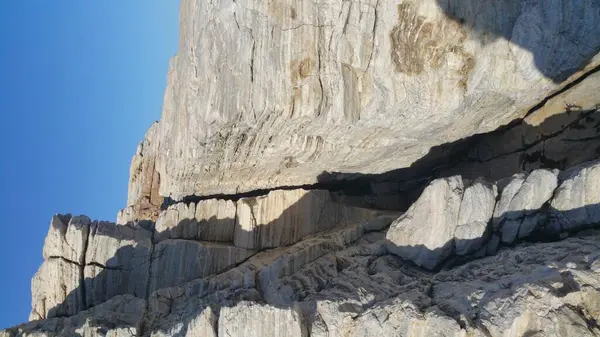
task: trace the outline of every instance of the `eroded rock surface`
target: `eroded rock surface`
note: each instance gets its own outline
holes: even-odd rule
[[[600,221],[599,106],[600,72],[600,4],[593,0],[472,1],[410,0],[325,1],[183,0],[181,6],[181,37],[178,55],[171,60],[162,118],[150,128],[132,160],[127,205],[118,215],[117,224],[64,215],[54,216],[43,250],[44,262],[32,280],[32,322],[2,331],[0,337],[51,336],[216,336],[541,336],[600,336]],[[354,180],[365,184],[348,194],[333,187]],[[415,200],[404,214],[353,207],[349,204],[404,210]]]
[[[45,252],[61,247],[71,254],[71,247],[80,247],[75,238],[87,242],[83,253],[85,267],[106,260],[105,256],[140,247],[152,257],[144,262],[140,285],[147,280],[145,292],[139,292],[127,278],[96,276],[78,286],[87,294],[110,294],[106,289],[122,289],[111,298],[92,296],[98,302],[90,303],[89,297],[68,296],[57,307],[70,309],[59,314],[68,316],[37,321],[0,332],[5,337],[80,334],[84,336],[119,336],[123,334],[159,337],[186,336],[370,336],[374,334],[430,336],[519,336],[535,334],[542,336],[600,336],[600,329],[595,323],[600,316],[600,232],[590,229],[576,234],[574,228],[592,228],[598,225],[593,216],[582,217],[565,208],[578,206],[582,200],[593,201],[599,190],[582,182],[592,177],[599,164],[595,161],[562,172],[541,170],[491,183],[481,180],[469,181],[457,176],[433,181],[406,214],[383,214],[358,212],[355,219],[303,237],[297,243],[252,251],[229,244],[183,239],[155,240],[159,231],[146,222],[123,226],[88,220],[88,238],[75,234],[84,227],[72,219],[87,219],[83,217],[56,216],[50,229]],[[497,226],[496,215],[504,219],[536,219],[529,236],[502,244],[503,226]],[[403,255],[405,242],[398,235],[400,226],[406,227],[412,246],[422,250],[415,254]],[[119,264],[106,266],[129,266],[144,253],[124,255]],[[183,224],[194,236],[205,223],[198,219]],[[553,236],[563,241],[535,242],[536,235]],[[59,283],[46,282],[58,295],[63,290]],[[593,214],[599,205],[585,204],[586,215]],[[49,259],[44,266],[62,262],[81,267],[63,259]],[[557,227],[556,222],[576,223],[577,227]],[[133,267],[117,271],[137,277]],[[184,206],[184,217],[198,214]],[[434,232],[445,234],[446,242],[439,241]],[[521,212],[522,217],[506,217],[511,212]],[[427,248],[432,243],[445,250]],[[84,303],[80,309],[70,303]]]

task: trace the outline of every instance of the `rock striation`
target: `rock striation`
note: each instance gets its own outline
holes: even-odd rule
[[[562,172],[540,169],[491,183],[481,179],[471,181],[458,176],[433,180],[405,214],[354,209],[346,205],[333,205],[328,198],[309,199],[323,204],[315,209],[345,209],[343,221],[277,246],[269,245],[252,250],[236,246],[233,234],[228,242],[208,242],[197,236],[204,226],[213,226],[217,223],[195,218],[199,213],[208,219],[225,219],[224,224],[231,224],[223,212],[237,213],[229,206],[248,201],[202,200],[196,203],[173,205],[159,215],[156,225],[149,221],[120,225],[61,214],[53,218],[44,249],[45,261],[31,284],[42,292],[34,294],[32,321],[0,332],[1,337],[36,336],[249,336],[370,336],[374,335],[457,336],[599,336],[600,300],[600,226],[595,216],[599,205],[594,203],[600,190],[595,187],[595,174],[600,171],[600,161],[592,161]],[[265,200],[286,195],[326,195],[321,191],[291,190],[258,197],[273,210],[284,203]],[[291,209],[285,223],[303,225],[304,208],[286,205],[282,211]],[[49,269],[56,263],[65,263],[68,267]],[[71,287],[65,296],[65,283]]]
[[[144,209],[158,194],[178,200],[189,195],[233,194],[261,189],[311,184],[338,177],[321,175],[325,172],[375,174],[410,166],[428,153],[430,148],[476,134],[489,132],[514,120],[525,117],[530,109],[583,76],[600,64],[600,5],[595,1],[502,1],[380,0],[339,2],[292,0],[277,4],[250,0],[222,0],[212,3],[196,0],[183,0],[181,6],[180,51],[171,61],[162,117],[148,132],[133,161],[129,205]],[[583,107],[600,102],[573,94],[566,103]],[[558,100],[560,109],[565,107],[565,100]],[[591,81],[595,87],[599,82],[595,76]]]
[[[32,280],[32,308],[29,322],[0,332],[0,337],[101,336],[197,337],[250,336],[334,337],[357,336],[600,336],[600,95],[600,5],[597,1],[537,0],[482,1],[402,0],[325,1],[181,0],[180,51],[171,61],[161,120],[150,127],[131,161],[127,206],[117,214],[117,222],[93,221],[86,216],[54,215],[43,248],[44,261]]]

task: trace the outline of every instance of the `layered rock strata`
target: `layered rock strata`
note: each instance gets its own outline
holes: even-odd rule
[[[499,3],[489,1],[381,0],[338,2],[292,0],[281,3],[221,0],[213,4],[198,0],[183,0],[181,6],[180,42],[178,54],[171,60],[162,119],[151,127],[132,162],[128,207],[128,220],[157,217],[162,196],[178,200],[191,195],[229,195],[261,189],[305,185],[361,174],[378,174],[412,166],[427,156],[431,148],[490,131],[524,117],[548,97],[572,85],[600,65],[600,6],[595,0],[550,2],[517,0]],[[485,161],[517,151],[558,161],[572,144],[560,139],[552,143],[557,152],[545,154],[535,133],[520,130],[530,135],[524,143],[499,141],[500,148],[475,154]],[[564,94],[535,116],[528,117],[526,125],[535,128],[557,109],[594,107],[599,102],[583,92],[597,92],[598,78],[591,76],[576,94]],[[503,157],[505,165],[521,165],[516,156]],[[498,165],[485,165],[477,170],[486,172]],[[516,173],[504,171],[493,180]]]
[[[52,220],[43,250],[44,262],[32,280],[31,322],[0,332],[0,337],[51,336],[217,336],[600,336],[600,214],[599,109],[600,69],[600,4],[595,0],[459,1],[423,0],[312,1],[182,0],[179,53],[171,60],[161,120],[150,127],[132,160],[127,204],[114,223],[92,221],[84,216],[56,215]],[[362,208],[358,206],[407,211],[403,214]]]
[[[600,170],[600,161],[594,161],[561,172],[542,169],[490,183],[481,179],[470,181],[459,176],[433,181],[405,214],[370,214],[303,237],[296,243],[273,248],[266,248],[238,258],[230,253],[238,249],[230,243],[228,252],[190,251],[187,246],[173,245],[172,253],[159,253],[164,242],[182,242],[210,247],[206,242],[160,236],[169,226],[167,221],[161,231],[144,222],[124,226],[92,221],[84,217],[55,216],[44,249],[47,264],[57,256],[80,269],[107,259],[100,257],[113,250],[120,263],[107,263],[105,269],[119,272],[122,277],[92,276],[74,285],[87,296],[67,296],[55,307],[62,308],[61,314],[47,313],[45,317],[60,316],[32,322],[0,332],[1,337],[81,335],[90,336],[326,336],[414,335],[421,336],[521,336],[535,333],[541,336],[599,336],[600,330],[595,323],[600,316],[600,234],[595,229],[598,192],[596,175]],[[173,235],[197,235],[205,221],[182,221],[185,231],[172,230]],[[189,208],[183,219],[199,213],[189,211],[190,205],[177,205],[162,213],[159,219],[173,219],[172,210]],[[148,286],[146,293],[128,285],[132,276]],[[45,294],[60,294],[64,289],[61,284],[48,284]],[[164,256],[180,256],[180,263]],[[121,289],[111,295],[104,289]],[[222,261],[227,261],[229,268],[221,269]],[[99,245],[100,239],[115,242]],[[224,201],[215,200],[210,203],[226,205]],[[203,257],[203,262],[195,262],[194,257]],[[216,213],[225,208],[211,207]],[[120,250],[131,253],[119,256]]]

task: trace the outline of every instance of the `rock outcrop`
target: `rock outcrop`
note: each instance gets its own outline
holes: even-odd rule
[[[251,0],[207,2],[186,0],[182,2],[179,53],[171,62],[162,118],[149,132],[134,161],[136,167],[130,188],[130,205],[141,199],[151,205],[159,179],[159,194],[177,199],[190,195],[234,194],[264,188],[313,184],[323,172],[372,174],[410,166],[435,146],[476,134],[488,132],[526,115],[531,108],[600,64],[600,5],[594,0],[553,2],[516,0],[499,3],[492,1],[384,0],[338,2],[294,0],[276,4]],[[580,106],[586,102],[567,101]]]
[[[280,191],[257,198],[272,209],[290,210],[283,223],[305,226],[303,208],[321,202],[321,206],[306,209],[330,209],[331,219],[343,221],[308,233],[275,247],[268,245],[252,250],[236,246],[235,235],[228,235],[230,242],[204,242],[197,236],[207,224],[218,230],[218,223],[195,218],[199,214],[207,219],[221,219],[227,228],[237,228],[238,216],[231,222],[223,213],[236,214],[234,205],[248,201],[202,200],[195,203],[173,205],[161,213],[155,226],[148,221],[123,225],[94,221],[84,217],[54,216],[44,248],[45,262],[32,283],[36,290],[45,279],[44,290],[33,303],[32,319],[42,319],[0,332],[1,337],[78,335],[91,336],[330,336],[412,335],[419,336],[521,336],[535,333],[541,336],[599,336],[600,300],[600,235],[597,218],[599,189],[595,188],[594,174],[600,171],[600,161],[593,161],[561,172],[542,169],[490,183],[480,179],[470,181],[458,176],[433,180],[414,204],[402,215],[357,209],[344,205],[334,205],[324,191]],[[281,195],[293,196],[309,194],[309,202],[298,208],[281,201]],[[335,209],[343,209],[346,217],[335,217]],[[47,270],[63,262],[70,268]],[[278,222],[267,221],[263,226],[279,226]],[[286,231],[277,231],[279,240]],[[71,286],[66,295],[64,284]]]
[[[114,223],[67,215],[53,216],[43,250],[44,262],[32,280],[31,322],[0,331],[0,337],[53,336],[148,336],[152,337],[239,336],[341,337],[346,336],[600,336],[600,95],[600,3],[594,0],[544,0],[479,1],[405,0],[327,1],[181,0],[180,52],[171,61],[162,119],[151,126],[132,159],[127,204]]]

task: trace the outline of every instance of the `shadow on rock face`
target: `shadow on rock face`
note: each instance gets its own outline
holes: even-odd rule
[[[569,0],[545,1],[499,0],[437,0],[438,5],[447,17],[466,28],[483,43],[489,43],[497,39],[503,39],[517,46],[511,50],[517,60],[517,68],[523,63],[524,70],[530,66],[530,58],[539,72],[556,83],[560,83],[576,72],[583,69],[600,50],[600,4],[594,0],[573,1]],[[568,50],[578,52],[564,52]]]
[[[346,314],[355,321],[369,327],[365,313],[394,320],[432,318],[439,319],[439,329],[469,328],[488,329],[485,310],[489,305],[518,300],[516,293],[526,286],[561,298],[579,289],[580,281],[572,281],[583,267],[564,267],[570,263],[600,270],[597,239],[573,238],[563,242],[541,243],[557,240],[600,223],[600,205],[593,203],[585,206],[556,208],[550,203],[531,209],[512,209],[492,218],[479,236],[451,239],[438,245],[398,245],[387,238],[389,226],[395,227],[397,215],[358,211],[347,205],[368,206],[383,209],[407,210],[432,180],[460,174],[466,179],[485,178],[491,181],[538,168],[563,169],[598,157],[600,146],[600,113],[597,109],[583,110],[565,106],[565,110],[533,126],[527,119],[496,131],[436,147],[410,167],[377,175],[324,172],[317,180],[332,191],[301,193],[285,207],[274,208],[259,196],[250,194],[219,201],[190,199],[165,210],[176,218],[159,218],[156,223],[144,222],[131,223],[123,226],[98,222],[88,225],[82,262],[55,256],[49,259],[61,259],[74,277],[59,303],[40,305],[48,314],[39,317],[72,316],[127,294],[144,300],[145,315],[119,321],[97,320],[98,328],[120,327],[142,335],[184,335],[203,324],[216,335],[218,317],[229,317],[234,325],[238,305],[256,309],[258,322],[263,317],[279,317],[272,310],[281,310],[283,317],[298,319],[301,329],[316,336],[343,323]],[[433,258],[431,272],[400,256]],[[511,240],[500,237],[508,223],[516,227]],[[518,237],[524,222],[527,226],[527,236]],[[469,253],[458,255],[459,247],[468,247]],[[575,168],[568,173],[575,175],[583,169]],[[75,328],[85,324],[73,319]],[[498,183],[500,194],[506,186]],[[242,227],[240,217],[247,220]]]
[[[580,272],[600,266],[595,264],[600,258],[597,232],[593,239],[578,237],[559,242],[518,245],[512,249],[490,248],[495,231],[485,231],[483,236],[466,240],[452,239],[434,250],[425,245],[399,246],[386,238],[387,226],[395,226],[397,216],[384,215],[354,224],[346,222],[311,235],[299,236],[276,248],[261,243],[264,234],[273,240],[292,230],[298,220],[299,208],[292,205],[260,230],[241,234],[251,237],[256,249],[247,249],[233,246],[237,234],[231,233],[232,242],[208,242],[210,235],[222,236],[213,229],[230,228],[235,218],[188,219],[183,209],[176,210],[182,217],[175,226],[155,233],[149,222],[121,226],[105,223],[92,224],[87,247],[85,266],[73,265],[84,270],[80,286],[67,295],[64,303],[81,299],[86,309],[126,294],[147,300],[144,317],[137,316],[137,320],[97,320],[98,328],[125,329],[137,335],[168,336],[190,336],[200,331],[216,335],[248,323],[242,317],[255,320],[254,326],[244,326],[265,335],[272,334],[272,320],[282,320],[297,327],[298,336],[320,336],[340,330],[345,317],[353,318],[356,336],[367,336],[381,328],[371,327],[373,317],[388,317],[395,330],[401,328],[403,321],[438,322],[426,328],[431,335],[448,331],[458,334],[461,329],[489,329],[493,306],[518,303],[508,311],[518,316],[525,300],[534,301],[521,293],[526,289],[536,291],[531,298],[563,298],[573,292],[583,291]],[[506,212],[490,221],[489,227],[506,219],[523,219],[542,212],[531,235],[520,241],[547,241],[597,225],[594,214],[600,214],[600,205],[594,204],[575,209],[557,210],[548,205],[542,208]],[[443,255],[433,273],[397,256],[440,256],[440,251],[475,243],[482,247],[476,253],[464,256]],[[589,329],[580,313],[564,305],[560,310],[569,311],[559,317],[575,317],[573,324]],[[587,218],[568,230],[569,219],[581,219],[584,212]],[[565,179],[579,173],[575,168]],[[301,198],[297,203],[307,206]],[[509,245],[519,244],[518,238]],[[208,226],[214,230],[201,229]]]
[[[593,160],[600,156],[600,111],[596,108],[587,110],[565,105],[562,112],[554,114],[535,125],[529,119],[522,120],[488,133],[475,135],[453,142],[431,148],[427,154],[408,167],[377,174],[367,174],[340,172],[324,172],[317,178],[320,183],[338,182],[341,187],[332,193],[337,201],[357,206],[404,211],[417,199],[427,184],[434,179],[458,175],[471,180],[481,177],[492,182],[515,174],[541,168],[564,170],[569,167]]]

